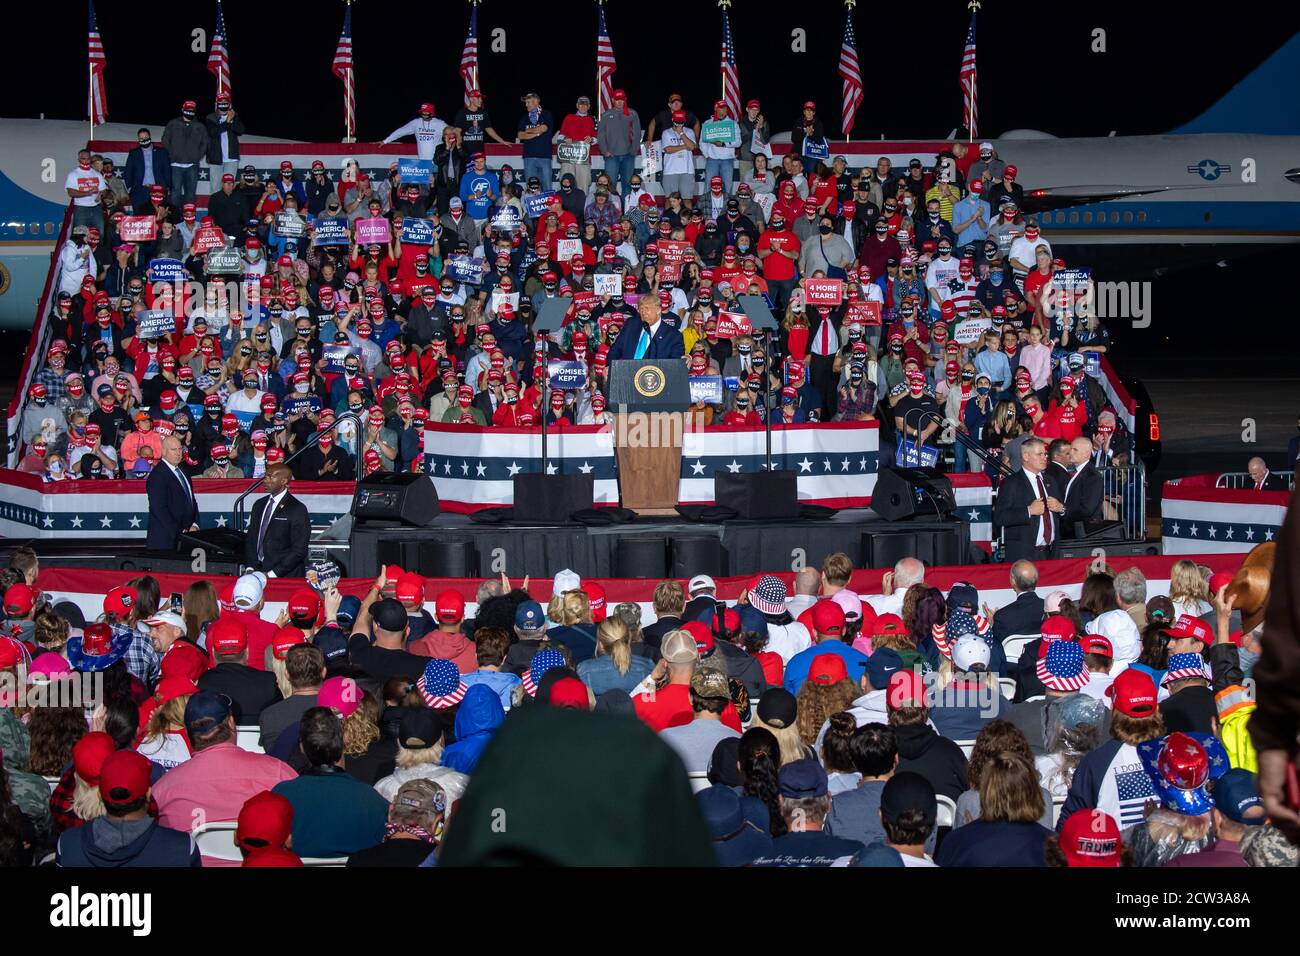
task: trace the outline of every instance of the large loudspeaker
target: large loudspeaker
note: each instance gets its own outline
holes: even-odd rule
[[[418,562],[415,566],[421,574],[427,577],[478,577],[477,553],[472,540],[452,541],[418,541]]]
[[[618,539],[615,554],[615,576],[631,578],[661,578],[666,576],[668,539],[664,537],[649,535],[638,534],[624,536]]]
[[[725,558],[720,538],[713,535],[706,536],[675,536],[671,539],[672,557],[670,576],[676,578],[689,578],[701,573],[717,576],[726,576]]]
[[[567,524],[575,512],[592,508],[594,500],[594,474],[548,475],[537,473],[515,475],[513,481],[513,505],[514,523]]]
[[[714,504],[731,508],[738,512],[740,518],[752,520],[787,520],[799,517],[799,509],[796,471],[775,471],[747,474],[715,472]]]
[[[426,527],[440,514],[438,494],[431,478],[423,473],[381,473],[363,478],[358,485],[351,512],[359,522],[402,524],[418,527]]]
[[[944,517],[956,511],[955,499],[951,482],[936,469],[896,469],[881,467],[872,494],[871,509],[888,521],[899,521],[918,516],[933,516]]]

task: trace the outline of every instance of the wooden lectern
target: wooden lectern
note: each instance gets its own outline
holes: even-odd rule
[[[650,360],[617,360],[611,364],[608,407],[615,417],[614,441],[622,506],[646,515],[672,515],[678,502],[685,412],[691,403],[686,367],[680,359]]]

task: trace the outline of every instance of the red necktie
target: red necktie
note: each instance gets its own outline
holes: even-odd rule
[[[1047,507],[1047,496],[1044,484],[1040,475],[1035,475],[1039,497],[1044,502],[1044,511],[1041,517],[1043,527],[1044,547],[1050,547],[1052,543],[1052,527],[1051,514]]]
[[[828,317],[823,319],[821,329],[821,355],[829,355],[831,351],[830,346],[830,331],[831,321]]]
[[[1257,482],[1255,490],[1259,491],[1263,490],[1263,480]]]

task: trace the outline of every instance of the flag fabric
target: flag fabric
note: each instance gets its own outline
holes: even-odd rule
[[[856,113],[860,106],[864,97],[864,92],[852,20],[852,7],[847,5],[845,31],[840,53],[838,73],[842,80],[842,128],[844,136],[848,138],[854,125]]]
[[[88,105],[89,114],[92,125],[99,125],[106,122],[106,103],[104,79],[104,72],[106,65],[106,57],[97,24],[97,20],[92,0],[89,1],[88,58],[90,75]]]
[[[469,92],[478,89],[478,64],[477,27],[477,5],[471,8],[471,15],[460,63],[460,74],[463,80],[464,98],[464,105],[469,106]]]
[[[963,97],[963,123],[972,139],[978,136],[978,113],[976,59],[976,13],[972,12],[964,49],[959,79]]]
[[[741,101],[740,97],[734,45],[727,12],[725,7],[722,12],[723,30],[721,53],[722,100],[726,103],[731,117],[735,118],[741,116]]]
[[[612,98],[613,86],[611,78],[617,67],[611,40],[609,36],[602,6],[599,6],[598,13],[597,59],[598,83],[598,117],[612,106]]]
[[[344,83],[345,93],[345,117],[347,132],[350,137],[355,127],[355,109],[351,19],[351,4],[346,7],[344,23],[332,65],[332,72]]]
[[[216,24],[213,35],[207,64],[209,72],[213,73],[217,81],[217,94],[230,93],[230,83],[229,60],[223,11],[220,2],[218,2]]]

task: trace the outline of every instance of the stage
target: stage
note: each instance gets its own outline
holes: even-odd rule
[[[888,522],[869,509],[850,509],[821,520],[689,522],[679,518],[641,518],[629,523],[600,527],[578,525],[500,526],[477,524],[467,516],[444,513],[425,528],[383,527],[360,523],[353,528],[345,572],[350,576],[368,577],[377,573],[381,564],[394,564],[430,577],[492,577],[504,572],[512,578],[549,577],[562,568],[570,568],[584,577],[650,578],[687,577],[700,572],[723,576],[818,567],[827,555],[843,550],[859,568],[891,567],[900,557],[913,555],[934,566],[985,562],[988,554],[972,545],[968,521],[935,519]]]

